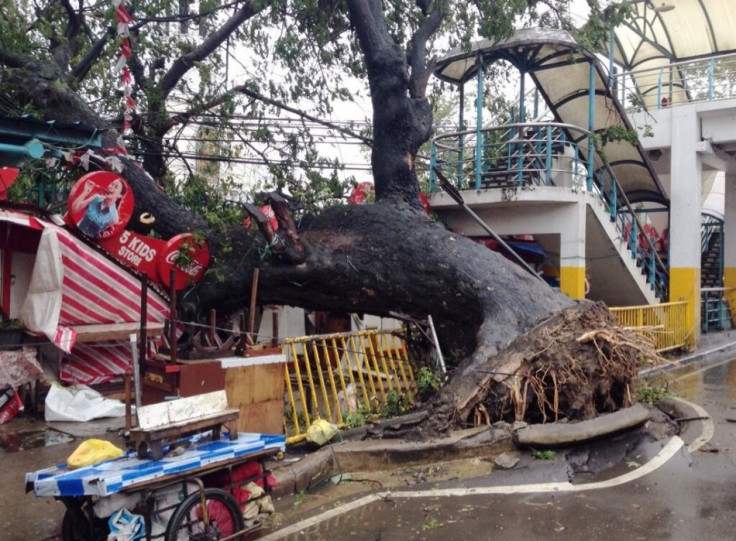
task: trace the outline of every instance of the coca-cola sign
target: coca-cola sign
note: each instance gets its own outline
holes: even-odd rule
[[[172,269],[174,272],[174,283],[175,289],[179,290],[192,285],[201,279],[209,263],[210,255],[206,243],[193,234],[186,233],[178,235],[167,241],[159,260],[158,267],[158,273],[162,283],[168,287],[171,283]]]
[[[74,226],[83,234],[89,238],[97,240],[102,240],[114,237],[124,230],[132,214],[134,203],[133,194],[124,178],[116,173],[105,171],[94,171],[83,176],[73,185],[68,198],[68,205],[67,222]]]

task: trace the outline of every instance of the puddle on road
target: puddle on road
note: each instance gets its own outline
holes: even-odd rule
[[[25,450],[43,447],[47,447],[75,440],[72,436],[52,429],[13,432],[0,434],[0,454],[7,453],[13,453]]]
[[[722,392],[727,399],[736,399],[736,359],[703,368],[684,367],[671,373],[673,385],[671,390],[675,395],[700,404],[708,395],[712,395],[714,391]]]

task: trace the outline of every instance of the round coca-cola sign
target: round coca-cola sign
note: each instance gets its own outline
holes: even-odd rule
[[[82,176],[73,186],[68,197],[68,217],[81,233],[90,238],[98,240],[103,240],[117,235],[124,229],[131,217],[134,205],[134,199],[132,191],[126,181],[116,173],[104,171],[95,171]]]
[[[176,236],[167,241],[158,262],[158,270],[161,281],[168,288],[171,284],[172,269],[174,272],[174,289],[180,290],[195,284],[201,279],[209,263],[210,256],[208,247],[204,240],[190,233],[185,233]]]

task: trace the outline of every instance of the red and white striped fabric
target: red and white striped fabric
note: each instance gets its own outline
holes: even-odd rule
[[[140,321],[141,281],[126,270],[82,244],[66,231],[58,230],[57,235],[60,241],[64,271],[62,302],[59,323],[60,327],[80,325],[134,322]],[[89,384],[103,383],[131,369],[132,357],[129,341],[109,341],[76,345],[63,359],[60,376],[63,381]],[[148,296],[147,321],[161,323],[168,317],[169,309],[165,300],[149,289]]]
[[[87,385],[106,383],[122,375],[127,371],[131,372],[132,356],[130,342],[124,340],[84,343],[77,344],[70,353],[65,354],[62,360],[59,373],[59,379],[66,383],[83,383]]]
[[[79,241],[68,232],[59,228],[55,228],[61,247],[62,260],[64,271],[62,304],[59,322],[59,326],[119,323],[140,321],[141,281],[131,273]],[[147,320],[151,322],[162,322],[168,316],[169,310],[166,301],[153,291],[149,291],[148,300]]]
[[[30,330],[43,333],[65,352],[59,376],[64,382],[90,384],[104,383],[130,370],[132,362],[132,352],[128,341],[93,342],[76,344],[74,326],[140,322],[141,283],[140,279],[63,228],[44,220],[34,219],[29,226],[45,228],[37,253],[30,289],[22,310],[24,323]],[[147,321],[151,323],[163,323],[169,315],[169,308],[165,299],[149,288],[148,294]]]

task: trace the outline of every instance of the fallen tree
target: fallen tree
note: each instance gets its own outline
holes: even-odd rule
[[[372,166],[376,190],[376,204],[331,207],[297,227],[284,198],[275,193],[269,197],[279,222],[278,236],[253,204],[245,206],[258,224],[258,231],[237,225],[212,227],[203,217],[176,202],[156,181],[161,178],[162,157],[148,155],[160,149],[165,132],[183,119],[182,115],[165,118],[162,102],[193,64],[204,59],[245,21],[258,13],[245,1],[229,21],[200,45],[177,60],[155,85],[134,54],[133,65],[142,87],[149,92],[150,116],[141,115],[133,130],[146,141],[146,170],[128,155],[115,156],[135,195],[135,215],[151,214],[155,219],[152,230],[162,238],[196,230],[208,244],[213,257],[212,269],[200,284],[182,295],[180,306],[190,314],[243,309],[249,302],[253,269],[259,268],[259,303],[286,304],[327,311],[362,312],[383,316],[400,313],[420,320],[431,314],[454,375],[429,406],[434,413],[424,431],[434,432],[465,424],[484,407],[492,419],[509,418],[541,421],[587,418],[631,403],[631,383],[640,364],[656,356],[633,335],[621,332],[603,306],[574,302],[498,254],[452,232],[426,214],[420,205],[416,163],[419,148],[432,134],[432,112],[426,91],[435,61],[427,58],[427,46],[447,15],[445,3],[415,2],[416,25],[404,51],[389,27],[380,0],[348,0],[348,17],[363,56],[373,104]],[[6,42],[0,55],[7,76],[2,79],[2,90],[19,104],[32,107],[47,119],[80,120],[105,130],[103,147],[115,148],[118,135],[101,113],[93,109],[69,81],[85,72],[80,66],[70,70],[70,55],[55,54],[43,59],[10,51]],[[68,30],[79,33],[78,14],[68,5]],[[56,50],[79,45],[79,41],[53,41]],[[92,167],[110,164],[92,160]],[[187,114],[195,116],[201,109],[193,108]],[[211,108],[225,99],[209,101]]]

